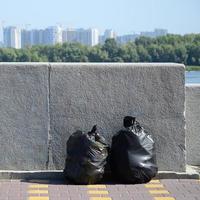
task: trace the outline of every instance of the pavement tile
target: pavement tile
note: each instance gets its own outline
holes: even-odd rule
[[[49,197],[42,197],[36,196],[38,197],[29,197],[28,200],[49,200]]]
[[[169,191],[165,190],[149,190],[149,193],[153,195],[158,194],[170,194]]]
[[[175,198],[173,197],[154,197],[154,200],[175,200]]]
[[[88,191],[88,195],[108,195],[109,194],[108,191],[104,190],[88,190],[87,193]]]
[[[92,188],[93,188],[98,189],[96,188],[101,189],[106,189],[106,185],[87,185],[87,188],[91,189]]]
[[[109,197],[91,197],[88,199],[93,200],[113,200]]]
[[[162,180],[157,180],[146,184],[130,185],[111,184],[105,185],[88,185],[90,186],[82,185],[67,185],[60,182],[39,183],[39,181],[35,182],[6,181],[0,181],[0,200],[45,200],[49,198],[48,200],[108,200],[106,199],[113,200],[175,200],[200,200],[200,182],[196,180],[177,180],[166,179]],[[166,191],[168,192],[161,192]]]
[[[149,189],[150,188],[164,188],[163,184],[145,184],[145,187]]]

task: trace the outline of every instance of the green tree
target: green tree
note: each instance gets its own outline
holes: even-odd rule
[[[105,62],[109,60],[108,58],[108,54],[107,51],[103,50],[101,45],[97,45],[97,46],[92,47],[89,49],[88,56],[88,60],[91,62]]]
[[[137,52],[139,56],[139,61],[142,62],[151,62],[152,60],[152,59],[148,52],[146,48],[145,49],[142,45],[138,45],[137,48]]]
[[[119,52],[120,48],[115,39],[107,39],[104,44],[102,48],[102,50],[106,51],[108,55],[108,60],[106,61],[111,62],[116,62],[120,61],[121,62],[122,60],[119,55]]]
[[[140,37],[135,39],[135,43],[137,46],[141,46],[146,47],[154,43],[154,39],[153,39],[149,37],[142,36]]]
[[[163,54],[163,50],[162,47],[156,44],[152,44],[148,46],[147,49],[149,55],[150,55],[152,63],[153,62],[159,62],[161,59],[161,55]]]
[[[160,61],[158,62],[175,62],[175,57],[174,50],[173,46],[169,44],[167,44],[163,45],[165,44],[161,45],[162,50],[162,54],[160,56]]]
[[[16,49],[10,48],[4,48],[4,49],[2,48],[0,52],[0,61],[3,62],[15,62],[17,57],[15,50]]]
[[[62,59],[62,62],[87,62],[88,60],[87,53],[88,55],[88,48],[85,46],[81,44],[77,43],[65,43],[64,45],[63,43],[60,53],[60,55]]]
[[[139,62],[173,62],[184,63],[187,65],[200,65],[200,34],[188,34],[183,36],[179,35],[172,34],[168,34],[168,35],[155,38],[141,37],[136,39],[135,42],[130,42],[124,45],[120,45],[113,39],[107,39],[103,45],[98,45],[91,47],[77,43],[68,43],[52,45],[38,45],[22,49],[4,48],[0,48],[0,62]]]
[[[188,57],[187,58],[187,64],[190,65],[200,65],[200,43],[195,45],[194,44],[187,46]]]
[[[31,60],[31,54],[29,50],[30,49],[19,49],[21,50],[17,50],[16,53],[17,56],[16,59],[17,62],[30,62]]]
[[[120,52],[121,52],[120,54],[124,62],[137,62],[139,61],[139,57],[137,52],[137,48],[135,44],[136,43],[130,42],[126,44],[121,47]]]
[[[187,50],[185,46],[183,45],[178,45],[174,47],[175,61],[175,62],[179,63],[183,63],[186,64],[188,55],[187,52]]]

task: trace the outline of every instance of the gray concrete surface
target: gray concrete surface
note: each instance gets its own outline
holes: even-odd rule
[[[156,142],[158,167],[162,171],[177,171],[181,172],[185,171],[185,130],[184,107],[185,97],[184,66],[176,64],[90,64],[86,63],[82,64],[51,64],[50,83],[50,96],[51,142],[52,163],[53,169],[62,169],[64,166],[64,161],[66,149],[66,141],[73,132],[80,129],[86,132],[90,130],[93,124],[98,124],[100,131],[110,142],[113,134],[122,128],[122,120],[125,115],[131,115],[136,116],[149,133],[153,134]]]
[[[47,170],[27,171],[18,171],[4,170],[0,170],[0,180],[3,179],[33,179],[52,180],[66,180],[64,175],[63,170]],[[155,179],[199,179],[199,175],[200,169],[192,166],[186,165],[186,170],[185,172],[165,171],[158,171],[157,175],[156,175]],[[109,181],[112,181],[112,178],[110,177]]]
[[[186,137],[187,163],[193,165],[199,165],[200,167],[200,84],[190,84],[186,85]]]
[[[62,181],[58,180],[0,180],[0,199],[3,200],[199,200],[200,193],[199,180],[185,180],[173,179],[161,180],[157,179],[145,184],[120,184],[118,183],[114,184],[106,183],[99,185],[72,185]]]
[[[145,63],[129,64],[95,63],[91,64],[85,63],[56,63],[58,64],[48,63],[0,63],[0,107],[1,111],[0,124],[0,170],[42,170],[47,169],[58,170],[63,169],[66,152],[66,141],[71,134],[78,129],[85,131],[89,131],[94,124],[99,124],[99,130],[110,142],[112,135],[122,128],[122,120],[125,115],[132,115],[137,117],[146,130],[154,136],[156,142],[158,166],[160,171],[168,171],[185,172],[185,132],[184,105],[185,97],[184,66],[179,64],[143,64]]]
[[[24,64],[10,63],[0,63],[0,170],[37,170],[46,169],[46,165],[48,154],[48,148],[47,144],[48,140],[48,69],[48,64],[32,64],[28,63]]]

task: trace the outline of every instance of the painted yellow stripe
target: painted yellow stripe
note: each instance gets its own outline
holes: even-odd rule
[[[160,183],[160,180],[152,180],[148,183]]]
[[[166,190],[149,190],[149,193],[152,194],[168,194],[170,193]]]
[[[112,198],[108,197],[91,197],[90,200],[112,200]]]
[[[33,197],[29,197],[28,200],[49,200],[49,197],[44,197],[38,196],[40,197],[35,196]]]
[[[155,200],[175,200],[175,198],[171,197],[154,197]]]
[[[106,185],[87,185],[87,188],[92,189],[90,188],[95,188],[96,189],[97,188],[102,189],[106,189]]]
[[[31,194],[48,194],[48,190],[29,190],[28,193]]]
[[[34,185],[29,185],[29,188],[48,188],[48,185],[44,184],[32,184]]]
[[[163,188],[165,187],[161,184],[146,184],[145,187],[148,188]]]
[[[105,195],[109,194],[108,191],[104,190],[90,190],[89,189],[88,194],[107,194]]]

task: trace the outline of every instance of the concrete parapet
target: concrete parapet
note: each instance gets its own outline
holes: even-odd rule
[[[187,85],[186,86],[186,141],[187,159],[187,163],[191,165],[199,165],[200,167],[200,84],[189,84]]]
[[[87,63],[31,63],[2,63],[0,66],[0,104],[1,108],[0,129],[0,158],[0,170],[42,170],[47,169],[58,170],[63,169],[66,152],[66,142],[69,136],[78,129],[88,132],[95,123],[99,125],[100,131],[110,142],[112,135],[122,128],[122,120],[125,115],[131,115],[136,116],[149,133],[151,133],[155,139],[158,165],[160,171],[168,171],[185,172],[185,128],[184,107],[185,97],[184,66],[179,64],[147,63],[114,64],[110,63],[95,63],[91,64]]]
[[[156,142],[157,154],[157,158],[159,170],[166,171],[185,171],[185,132],[184,105],[185,97],[184,66],[176,64],[112,64],[108,63],[94,64],[90,64],[86,63],[82,64],[61,64],[51,64],[50,87],[50,109],[52,148],[52,159],[55,169],[62,169],[64,166],[64,161],[66,149],[66,141],[73,132],[79,129],[85,131],[89,131],[94,124],[98,124],[100,128],[100,132],[110,141],[113,134],[122,128],[122,120],[125,115],[131,115],[136,116],[149,133],[153,134]]]
[[[48,122],[49,124],[48,115],[48,96],[49,91],[48,78],[48,64],[36,64],[28,63],[24,64],[20,63],[1,63],[0,66],[0,170],[37,170],[46,169],[46,164],[48,156]]]

